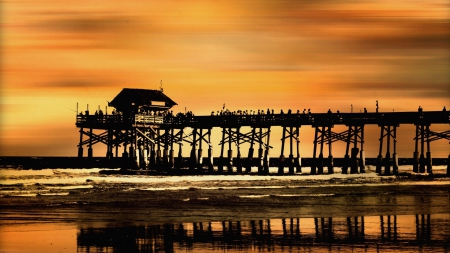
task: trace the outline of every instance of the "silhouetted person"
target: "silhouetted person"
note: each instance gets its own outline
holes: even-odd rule
[[[364,109],[364,113],[367,113],[367,109],[365,107]]]

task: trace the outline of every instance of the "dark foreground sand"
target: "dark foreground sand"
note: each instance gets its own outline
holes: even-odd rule
[[[268,180],[219,180],[215,179],[162,181],[154,180],[150,182],[114,182],[106,180],[90,179],[73,187],[52,185],[52,189],[36,196],[24,197],[5,194],[1,199],[1,228],[4,235],[19,227],[26,233],[35,228],[36,224],[58,224],[76,226],[77,235],[74,239],[77,244],[76,249],[61,247],[63,252],[94,252],[109,249],[113,252],[171,252],[191,250],[195,252],[224,252],[223,247],[229,252],[277,252],[282,250],[286,252],[323,251],[359,251],[363,252],[392,251],[426,251],[449,252],[450,239],[450,180],[443,178],[436,179],[401,177],[366,177],[315,179],[288,177],[273,177]],[[360,238],[352,244],[352,229],[342,232],[345,241],[339,241],[337,234],[332,241],[319,242],[320,234],[317,229],[326,227],[330,219],[354,222],[361,219],[361,217],[381,217],[381,232],[378,218],[375,231],[366,230],[366,234],[373,233],[375,239]],[[175,231],[185,224],[203,224],[202,230],[207,230],[208,224],[216,224],[221,232],[218,244],[223,246],[216,249],[202,244],[194,244],[189,247],[179,242],[179,235]],[[275,229],[270,232],[270,220],[274,225],[277,220],[293,228],[296,219],[316,219],[316,232],[306,241],[292,237],[289,244],[300,246],[284,249],[286,230],[280,228],[281,244],[276,237]],[[244,239],[246,247],[236,248],[236,239],[225,241],[225,229],[239,229],[258,232],[260,222],[271,238],[268,242],[259,242],[261,247],[254,248],[251,239]],[[398,217],[411,217],[409,223],[417,223],[409,232],[403,227],[399,233],[407,233],[411,240],[400,244],[393,240],[383,241],[384,233],[391,230],[391,223]],[[128,236],[130,228],[134,231],[143,228],[146,233],[124,248],[117,246],[117,241]],[[3,190],[19,188],[32,192],[50,186],[39,183],[32,185],[3,185]],[[159,250],[146,248],[150,244],[145,240],[159,234],[162,246]],[[419,241],[418,230],[429,233],[429,241]],[[109,243],[98,245],[97,240],[105,240]],[[364,226],[357,223],[355,233]],[[125,249],[131,245],[138,247],[130,251]],[[5,252],[12,252],[10,243]],[[383,225],[387,220],[389,216],[389,226]],[[432,222],[423,222],[429,216]],[[422,225],[429,230],[419,230]],[[104,228],[116,229],[108,232]],[[85,242],[85,237],[92,238]],[[167,245],[170,237],[171,244]]]

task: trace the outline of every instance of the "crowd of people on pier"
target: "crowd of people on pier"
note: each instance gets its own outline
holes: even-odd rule
[[[175,115],[172,110],[154,110],[146,108],[140,108],[137,113],[126,113],[119,111],[113,110],[111,115],[105,114],[100,110],[95,111],[94,115],[89,115],[89,110],[85,111],[85,116],[82,111],[79,114],[79,121],[87,121],[88,117],[96,122],[115,122],[134,121],[136,116],[140,116],[141,121],[151,123],[158,119],[158,122],[181,124],[182,123],[192,122],[194,118],[194,113],[191,111],[180,112]],[[281,109],[277,114],[274,109],[242,110],[238,110],[232,111],[224,107],[222,110],[212,111],[208,120],[221,120],[225,122],[231,122],[231,120],[239,122],[249,121],[256,122],[269,122],[274,120],[291,119],[299,118],[305,120],[312,120],[311,113],[312,115],[311,109],[303,109],[303,111],[297,110],[294,112],[289,108],[286,113]],[[333,113],[330,108],[327,112],[328,115],[334,114],[333,117],[341,118],[341,114],[339,110]],[[424,110],[419,105],[418,112],[420,113]],[[364,114],[368,113],[367,109],[364,107]],[[443,111],[446,111],[445,106]]]

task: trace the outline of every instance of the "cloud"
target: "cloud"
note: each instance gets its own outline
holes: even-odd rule
[[[112,83],[108,81],[102,80],[93,81],[78,79],[66,79],[68,80],[63,80],[47,82],[38,84],[38,87],[45,88],[49,88],[76,89],[97,88],[113,87]]]

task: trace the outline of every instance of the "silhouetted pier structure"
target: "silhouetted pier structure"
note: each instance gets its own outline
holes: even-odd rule
[[[183,144],[190,143],[189,170],[193,173],[204,168],[211,173],[216,165],[219,173],[248,173],[256,166],[259,174],[268,174],[271,144],[271,130],[275,127],[282,127],[281,150],[278,163],[278,174],[284,174],[284,169],[288,168],[288,174],[300,173],[302,169],[299,134],[302,126],[312,126],[315,130],[311,174],[323,174],[326,167],[328,173],[334,173],[334,157],[332,153],[332,142],[343,141],[346,145],[342,173],[364,173],[366,162],[364,147],[364,129],[367,124],[380,126],[379,153],[377,159],[376,172],[383,175],[398,174],[397,129],[401,124],[412,124],[416,126],[413,171],[420,173],[432,173],[431,142],[441,139],[450,140],[450,131],[438,132],[430,130],[433,124],[450,124],[450,114],[446,111],[424,111],[420,108],[415,112],[398,112],[352,113],[328,113],[295,112],[279,113],[259,111],[257,115],[244,112],[233,113],[223,112],[208,116],[196,116],[190,112],[174,115],[169,109],[177,104],[159,90],[124,89],[108,104],[116,109],[110,114],[97,112],[93,116],[88,110],[76,116],[76,125],[80,130],[80,141],[78,145],[78,157],[83,157],[84,145],[88,150],[88,157],[93,157],[93,145],[101,143],[107,146],[106,158],[121,157],[125,159],[134,159],[139,168],[169,172],[175,172],[184,166],[182,154]],[[220,155],[217,163],[214,163],[211,134],[213,128],[221,128]],[[337,125],[347,126],[348,130],[341,132],[334,132],[333,127]],[[245,143],[250,145],[246,157],[240,146]],[[328,156],[324,157],[324,146],[328,145]],[[288,157],[284,156],[286,147],[290,148]],[[251,131],[243,133],[243,127],[249,127]],[[238,154],[232,154],[234,145]],[[119,147],[123,147],[123,152],[119,155]],[[450,175],[450,163],[446,173]],[[174,155],[177,147],[178,153]]]

